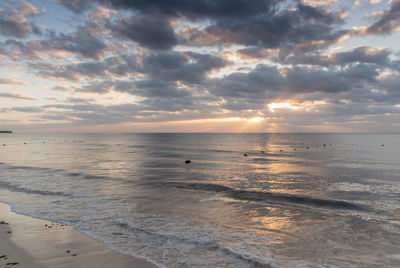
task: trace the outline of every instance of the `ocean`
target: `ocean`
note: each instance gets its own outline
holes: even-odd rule
[[[400,134],[242,134],[170,133],[144,134],[0,134],[0,201],[10,204],[15,212],[69,225],[119,252],[146,259],[161,267],[400,267]]]

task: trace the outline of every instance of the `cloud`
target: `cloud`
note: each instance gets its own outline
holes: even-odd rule
[[[0,98],[11,98],[21,100],[35,100],[34,98],[20,94],[16,93],[4,92],[0,92]]]
[[[398,56],[393,51],[396,44],[389,44],[390,48],[380,47],[373,42],[367,43],[365,38],[355,38],[348,43],[338,44],[359,34],[390,34],[398,28],[398,1],[393,1],[388,11],[381,11],[383,5],[374,5],[375,16],[372,25],[361,30],[354,25],[363,19],[358,14],[371,7],[368,3],[353,11],[351,6],[343,1],[295,0],[282,1],[274,0],[249,1],[245,0],[189,0],[185,1],[139,0],[60,0],[57,1],[75,13],[62,9],[53,24],[53,18],[39,18],[40,11],[12,3],[7,10],[1,11],[0,19],[11,21],[16,28],[5,26],[2,33],[7,36],[0,41],[0,60],[3,67],[21,71],[18,76],[37,75],[36,83],[40,83],[64,97],[39,99],[37,105],[46,100],[46,105],[4,108],[0,111],[28,117],[21,121],[38,120],[39,124],[62,123],[71,126],[79,126],[143,122],[192,121],[207,118],[211,120],[224,118],[239,117],[244,120],[254,117],[266,118],[260,124],[288,125],[303,131],[319,125],[322,129],[326,125],[351,127],[351,123],[364,124],[369,120],[384,120],[385,115],[399,115],[400,96],[398,90],[400,70]],[[267,105],[273,102],[287,102],[297,109],[285,108],[270,111]],[[1,98],[34,99],[17,93],[0,93]],[[24,84],[15,80],[0,78],[1,87]],[[42,22],[40,35],[31,35],[38,22]]]
[[[0,78],[0,84],[13,85],[24,85],[24,83],[22,82],[11,79],[4,78]]]
[[[200,83],[204,80],[207,73],[213,70],[217,70],[227,65],[229,63],[220,57],[215,56],[208,54],[204,54],[189,52],[169,52],[167,53],[163,52],[161,53],[155,53],[150,55],[143,60],[143,66],[142,73],[150,75],[152,77],[169,81],[182,81],[190,83]]]
[[[279,48],[281,47],[294,48],[301,45],[305,49],[312,49],[316,46],[323,47],[336,42],[350,31],[345,30],[336,31],[334,26],[343,22],[339,14],[328,12],[323,9],[299,4],[295,8],[283,10],[279,10],[266,14],[259,15],[248,18],[222,19],[202,30],[196,29],[192,29],[185,33],[187,45],[196,45],[211,46],[225,44],[231,45],[236,44],[264,48]]]
[[[31,33],[40,33],[40,29],[32,22],[28,20],[31,17],[37,16],[41,13],[35,6],[28,2],[24,1],[18,1],[19,6],[15,7],[8,5],[4,5],[7,6],[5,10],[0,9],[0,34],[7,36],[12,36],[21,38],[26,37]]]
[[[334,96],[359,88],[363,88],[368,83],[378,83],[377,79],[378,73],[374,65],[360,64],[353,66],[349,66],[343,70],[331,69],[326,70],[320,69],[313,69],[302,67],[292,67],[280,68],[263,65],[258,65],[255,69],[248,73],[233,73],[221,79],[216,79],[210,80],[207,86],[210,93],[215,96],[221,97],[227,101],[226,106],[230,109],[243,109],[260,108],[261,103],[271,102],[276,99],[285,98],[296,98],[296,96],[302,95],[310,97],[308,94],[323,93],[325,97]]]
[[[178,41],[173,29],[170,24],[168,20],[162,17],[155,15],[137,15],[132,17],[128,20],[124,19],[120,19],[116,24],[109,24],[107,27],[117,36],[129,39],[139,44],[144,47],[152,49],[168,50],[177,45]]]
[[[167,16],[180,17],[184,17],[192,19],[197,19],[206,17],[211,18],[249,16],[270,11],[278,1],[276,0],[261,0],[257,1],[235,0],[210,1],[206,0],[187,0],[183,1],[177,0],[172,1],[154,0],[99,0],[95,1],[75,0],[71,1],[67,0],[57,0],[68,8],[78,13],[86,8],[90,8],[88,3],[92,4],[97,3],[119,9],[130,9],[149,14],[157,14]]]
[[[57,51],[73,53],[78,56],[82,56],[86,58],[95,59],[100,59],[107,51],[108,47],[100,37],[96,37],[94,33],[91,32],[95,30],[88,27],[79,27],[77,31],[73,33],[69,34],[62,34],[64,33],[56,34],[52,33],[48,38],[40,41],[37,48],[38,52],[47,53],[50,51]],[[97,32],[100,33],[100,30]]]
[[[317,52],[305,53],[293,53],[289,55],[285,55],[275,56],[275,61],[280,63],[291,64],[305,64],[314,65],[327,66],[342,65],[340,66],[356,63],[369,63],[387,67],[391,67],[392,63],[390,59],[391,51],[386,48],[375,48],[364,46],[358,47],[344,51],[330,54],[328,55],[321,55]]]
[[[40,107],[32,106],[25,106],[21,107],[13,107],[10,109],[17,112],[28,113],[38,113],[43,111],[44,110]]]
[[[391,8],[383,12],[382,13],[381,17],[374,23],[368,27],[367,28],[363,28],[358,32],[363,35],[378,34],[387,34],[396,31],[400,30],[400,1],[398,0],[395,0],[391,1]]]
[[[92,82],[93,86],[85,87],[82,91],[95,91],[99,93],[104,93],[109,91],[107,88],[114,84],[113,79],[126,77],[134,74],[167,81],[179,81],[194,84],[199,84],[206,77],[209,72],[221,69],[229,64],[229,61],[217,56],[203,53],[186,52],[156,52],[148,54],[134,55],[136,54],[124,54],[107,58],[101,61],[90,61],[60,65],[46,63],[30,64],[31,69],[44,78],[50,78],[71,81],[81,81],[88,78],[95,78],[110,79],[100,84]],[[67,91],[71,89],[63,88],[57,88],[55,89]]]

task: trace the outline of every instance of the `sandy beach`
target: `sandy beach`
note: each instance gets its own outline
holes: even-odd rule
[[[72,227],[17,214],[11,211],[9,206],[0,202],[0,267],[27,267],[31,268],[48,267],[111,267],[115,268],[120,267],[155,267],[151,263],[112,251],[103,244],[77,231]]]

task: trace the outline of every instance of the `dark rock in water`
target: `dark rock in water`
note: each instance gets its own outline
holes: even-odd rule
[[[261,153],[266,153],[263,151],[261,151]]]
[[[309,149],[309,147],[306,147],[306,149]]]
[[[192,162],[191,160],[186,160],[185,163],[188,164]]]
[[[26,144],[28,143],[23,143]]]
[[[244,156],[248,156],[245,152]]]
[[[283,152],[282,148],[281,150],[280,148],[280,152]]]
[[[295,151],[298,149],[294,148]]]
[[[6,146],[6,144],[3,144],[3,146]]]
[[[326,145],[327,144],[323,144],[324,148]]]
[[[381,145],[384,146],[384,144]]]

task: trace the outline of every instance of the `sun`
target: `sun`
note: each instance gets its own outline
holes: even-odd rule
[[[254,117],[250,119],[249,118],[249,122],[256,123],[261,121],[265,119],[261,117]]]
[[[292,105],[290,103],[286,102],[281,102],[277,103],[271,102],[273,103],[268,104],[268,109],[272,112],[274,112],[276,109],[280,109],[284,108],[289,109],[293,109]]]

